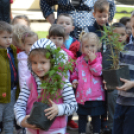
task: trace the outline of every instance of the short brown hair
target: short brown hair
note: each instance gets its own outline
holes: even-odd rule
[[[6,22],[4,21],[0,21],[0,33],[4,32],[5,31],[9,32],[7,33],[12,33],[13,31],[12,30],[12,26]]]
[[[30,26],[30,22],[29,18],[25,15],[18,15],[14,17],[12,21],[12,25],[14,25],[16,20],[18,19],[22,19],[26,21],[28,25],[29,26]]]
[[[94,5],[94,12],[98,12],[97,11],[101,13],[105,11],[107,11],[108,13],[109,9],[109,4],[107,0],[97,0]]]
[[[32,31],[27,31],[23,33],[21,39],[22,43],[25,43],[25,39],[28,37],[31,37],[36,36],[38,40],[38,36],[37,33],[36,33]]]
[[[60,13],[62,14],[58,15],[57,20],[58,22],[58,19],[62,16],[63,16],[67,17],[71,19],[72,25],[74,25],[74,23],[73,19],[69,14],[65,13]]]
[[[52,36],[56,36],[63,37],[65,40],[65,30],[63,26],[55,24],[54,24],[50,27],[49,32],[48,38],[49,37],[50,38]]]

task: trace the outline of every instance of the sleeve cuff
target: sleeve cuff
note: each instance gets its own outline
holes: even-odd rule
[[[58,104],[57,107],[58,105],[58,115],[56,116],[62,116],[64,113],[64,109],[62,104]]]
[[[26,117],[24,116],[22,117],[21,117],[17,120],[17,124],[22,127],[21,124],[22,120]]]

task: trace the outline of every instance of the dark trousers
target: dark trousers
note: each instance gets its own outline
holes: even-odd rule
[[[0,21],[3,20],[1,21],[5,21],[9,23],[10,21],[10,0],[0,0]]]
[[[124,106],[117,104],[116,104],[114,117],[113,132],[112,134],[134,134],[134,106]]]
[[[101,120],[99,115],[95,116],[92,116],[92,121],[93,129],[93,133],[100,133],[101,125]],[[79,115],[78,126],[79,124],[79,133],[86,133],[86,129],[87,119],[87,115]]]

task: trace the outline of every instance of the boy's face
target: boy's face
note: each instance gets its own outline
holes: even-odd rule
[[[43,55],[39,54],[38,54],[34,56],[33,56],[31,60],[32,67],[32,71],[39,77],[41,78],[42,77],[49,71],[51,66],[50,59],[45,58]]]
[[[131,22],[132,34],[134,38],[134,17],[131,18]]]
[[[71,31],[75,30],[74,29],[74,25],[73,27],[72,21],[70,17],[62,16],[60,16],[57,21],[58,26],[59,25],[62,25],[65,29],[66,36],[67,35],[69,35]]]
[[[95,18],[98,25],[102,26],[106,25],[106,24],[108,21],[108,13],[109,12],[105,11],[101,13],[98,11],[97,11],[93,13],[94,18]]]
[[[0,48],[2,48],[6,49],[11,45],[12,41],[12,33],[8,33],[7,31],[2,31],[4,32],[0,33]]]
[[[55,36],[51,36],[50,39],[56,46],[57,47],[61,48],[62,47],[64,42],[64,38],[63,37]]]
[[[119,38],[119,42],[125,43],[127,38],[126,29],[123,27],[117,27],[114,29],[114,33],[118,33],[120,35]]]
[[[26,37],[24,45],[24,47],[26,54],[28,54],[33,44],[38,40],[37,36],[32,36],[34,37]]]

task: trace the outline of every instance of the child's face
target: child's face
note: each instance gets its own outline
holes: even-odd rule
[[[32,45],[38,40],[37,36],[32,36],[34,37],[27,37],[25,38],[24,49],[25,50],[26,54],[28,54],[30,50]]]
[[[57,47],[61,48],[62,47],[64,42],[64,38],[63,37],[55,36],[51,36],[50,39],[56,46]]]
[[[109,12],[105,11],[101,13],[97,11],[93,13],[94,17],[95,18],[98,25],[102,26],[106,25],[106,24],[108,21],[108,13]]]
[[[34,56],[33,56],[31,60],[32,67],[32,71],[39,77],[41,78],[42,77],[49,71],[51,66],[50,59],[45,58],[43,55],[39,54]]]
[[[116,27],[114,30],[114,32],[119,34],[120,35],[119,38],[119,42],[125,43],[127,38],[126,29],[123,27]]]
[[[65,29],[65,30],[66,35],[69,35],[71,31],[75,30],[74,29],[74,26],[73,26],[71,18],[64,16],[60,16],[58,19],[57,23],[58,25],[62,25]]]
[[[22,19],[16,19],[13,25],[19,24],[22,25],[29,27],[29,26],[26,20]]]
[[[2,31],[4,32],[0,33],[0,48],[2,48],[6,49],[11,45],[12,41],[12,33],[8,33],[7,31]]]
[[[134,38],[134,17],[131,18],[131,22],[132,34]]]
[[[126,24],[126,32],[128,35],[129,36],[132,34],[131,23],[129,20]]]
[[[88,55],[89,51],[96,53],[97,51],[97,45],[95,39],[91,38],[92,39],[84,39],[82,42],[82,53],[86,55]]]

